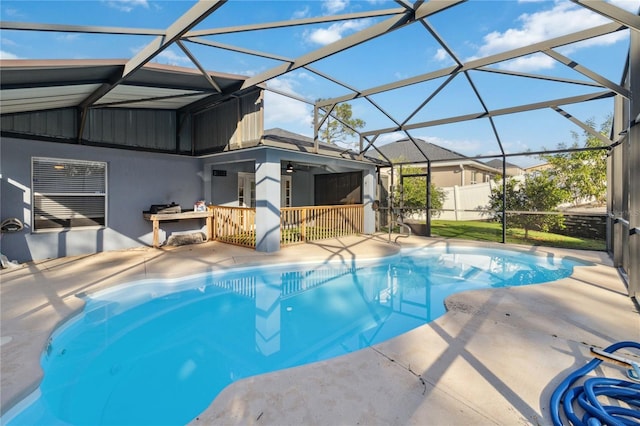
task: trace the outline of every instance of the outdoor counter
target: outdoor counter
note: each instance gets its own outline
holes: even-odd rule
[[[205,211],[187,211],[179,213],[165,213],[167,214],[159,213],[153,214],[149,212],[143,212],[143,216],[145,220],[153,221],[153,247],[155,248],[159,247],[158,237],[159,225],[159,221],[199,219],[206,218],[207,233],[206,231],[208,241],[211,237],[213,212],[210,210]]]

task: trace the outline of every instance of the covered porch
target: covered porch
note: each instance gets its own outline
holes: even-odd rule
[[[212,219],[208,235],[210,239],[253,248],[262,252],[275,252],[285,245],[355,234],[372,234],[375,230],[375,213],[372,208],[376,195],[377,172],[376,163],[370,160],[356,158],[353,152],[324,144],[317,153],[313,151],[311,142],[300,138],[293,139],[265,132],[265,136],[257,147],[214,154],[203,159],[204,194]]]

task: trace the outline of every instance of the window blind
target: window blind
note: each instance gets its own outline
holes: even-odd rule
[[[69,228],[75,228],[91,226],[104,226],[106,222],[106,178],[107,166],[105,162],[95,162],[46,158],[32,158],[32,176],[34,229]]]

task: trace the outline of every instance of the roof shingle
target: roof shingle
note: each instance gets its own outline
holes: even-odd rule
[[[427,161],[456,160],[467,159],[467,157],[456,152],[425,141],[421,139],[414,138],[415,144],[407,138],[401,140],[377,147],[388,159],[393,161],[410,162],[418,163]]]

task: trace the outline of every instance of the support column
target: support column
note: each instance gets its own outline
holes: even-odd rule
[[[640,122],[640,32],[636,30],[630,30],[630,64],[629,74],[631,94],[630,105],[630,117],[631,125],[629,129],[629,183],[629,221],[630,225],[629,246],[629,268],[628,272],[629,286],[629,297],[640,297]]]
[[[624,239],[623,233],[627,230],[621,222],[617,222],[613,219],[625,217],[624,196],[625,186],[629,183],[624,181],[625,172],[624,163],[625,148],[626,140],[621,145],[617,146],[611,150],[608,160],[607,211],[609,214],[607,221],[608,225],[607,248],[612,255],[614,267],[623,267]],[[614,102],[614,123],[613,134],[615,138],[620,138],[619,134],[626,129],[626,120],[624,120],[624,105],[625,101],[620,95],[616,95]],[[626,134],[624,138],[629,137]]]
[[[372,208],[372,204],[375,199],[376,193],[376,175],[374,167],[368,170],[363,172],[363,182],[362,195],[364,207],[364,234],[373,234],[375,231],[375,213]]]
[[[256,155],[255,166],[256,198],[256,251],[263,252],[274,252],[280,250],[280,176],[281,172],[280,157],[275,153],[262,150]]]

